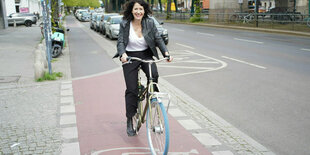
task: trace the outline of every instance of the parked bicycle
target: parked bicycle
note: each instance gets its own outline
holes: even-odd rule
[[[137,135],[139,131],[142,124],[146,122],[147,135],[148,139],[148,143],[152,154],[155,155],[160,154],[167,155],[169,148],[169,124],[167,112],[169,108],[170,102],[170,95],[166,93],[158,92],[154,91],[156,86],[159,91],[158,83],[154,82],[152,76],[152,72],[151,65],[158,62],[169,59],[165,58],[158,60],[143,60],[139,58],[135,57],[128,57],[128,62],[123,64],[131,63],[131,61],[139,61],[148,64],[149,68],[150,77],[148,81],[147,87],[143,86],[140,75],[141,67],[139,68],[138,77],[138,106],[136,115],[133,118],[133,125]],[[167,101],[167,108],[164,107],[163,100]]]

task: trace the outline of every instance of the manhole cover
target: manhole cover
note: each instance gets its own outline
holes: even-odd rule
[[[20,78],[20,76],[0,76],[0,83],[5,83],[18,82],[18,81]]]

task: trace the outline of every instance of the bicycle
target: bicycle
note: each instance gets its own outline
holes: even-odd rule
[[[160,154],[167,155],[169,148],[169,124],[168,117],[167,113],[169,108],[170,102],[170,95],[166,93],[156,92],[154,90],[155,85],[159,90],[158,83],[153,82],[152,74],[151,65],[158,62],[169,59],[165,58],[158,60],[143,60],[139,58],[135,57],[127,57],[128,62],[124,64],[131,63],[132,60],[139,61],[144,63],[148,63],[150,76],[148,80],[147,88],[143,86],[140,74],[141,70],[141,67],[139,67],[138,78],[138,106],[136,115],[133,118],[133,123],[134,129],[138,135],[141,125],[146,122],[147,135],[148,139],[148,143],[152,154],[155,155]],[[168,99],[167,111],[165,108],[163,102],[164,97]]]

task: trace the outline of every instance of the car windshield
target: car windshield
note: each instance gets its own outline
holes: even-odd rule
[[[114,15],[112,15],[106,14],[108,15],[104,15],[104,21],[105,21],[110,17]]]
[[[120,18],[113,18],[111,22],[113,24],[120,24],[122,20],[122,17],[118,17]]]
[[[93,14],[92,16],[92,20],[95,20],[97,15],[98,14]]]
[[[88,12],[82,12],[83,17],[84,16],[88,15]]]
[[[97,21],[101,20],[102,15],[101,17],[101,15],[97,15],[96,17]]]

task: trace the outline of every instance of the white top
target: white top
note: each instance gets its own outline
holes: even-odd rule
[[[148,46],[143,36],[140,39],[137,35],[134,30],[133,25],[132,27],[132,22],[130,22],[130,28],[129,37],[129,41],[126,48],[126,51],[143,51],[147,49],[148,47]]]

